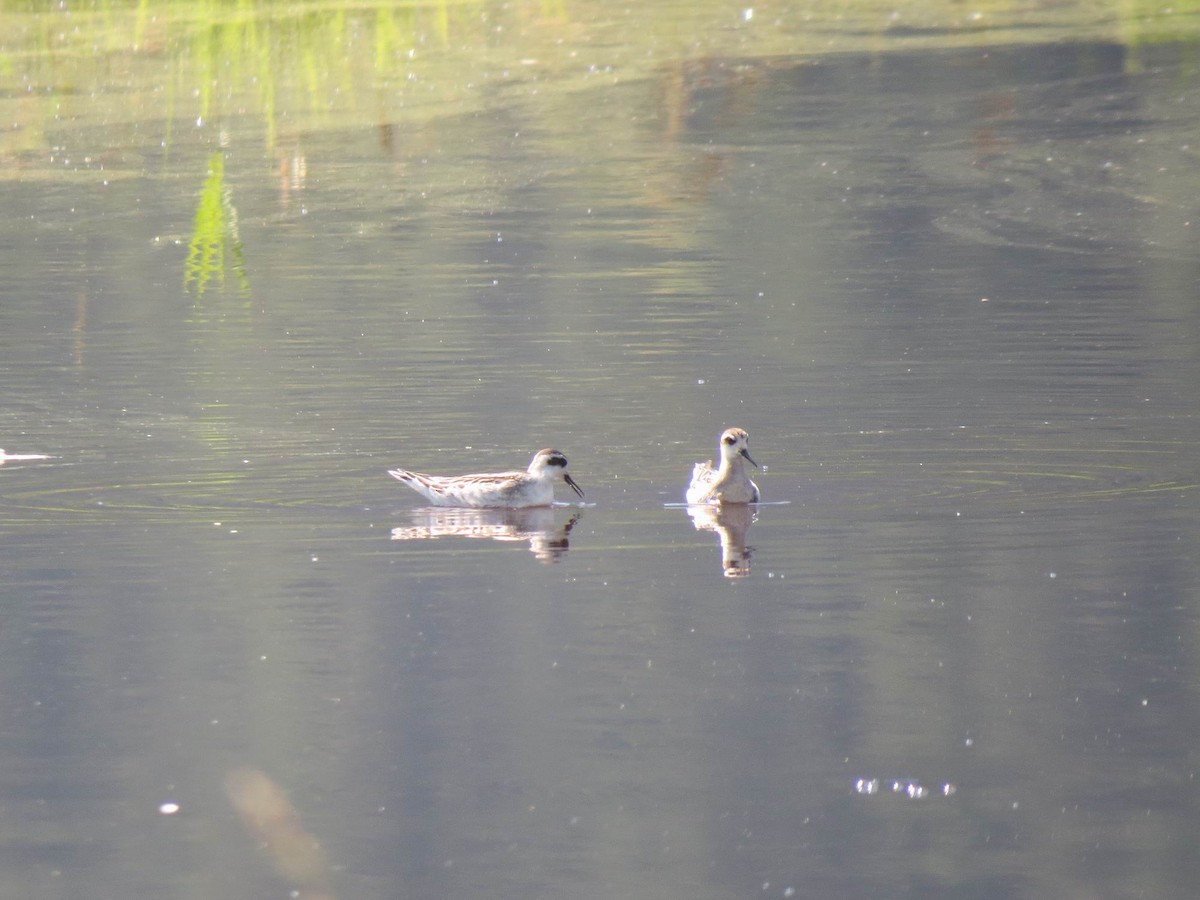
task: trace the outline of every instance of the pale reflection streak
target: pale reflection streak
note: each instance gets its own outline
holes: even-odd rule
[[[730,579],[750,575],[750,560],[753,548],[746,546],[746,535],[749,528],[757,519],[757,512],[754,504],[704,504],[687,506],[687,510],[697,531],[712,531],[720,537],[723,574]]]
[[[80,290],[77,295],[76,316],[72,329],[74,337],[73,348],[73,363],[78,367],[83,366],[87,333],[86,329],[87,319],[88,295],[86,291]]]
[[[276,171],[280,194],[280,206],[285,209],[290,207],[293,193],[301,195],[306,187],[307,177],[307,158],[298,141],[290,150],[275,148]]]
[[[569,534],[582,513],[575,511],[561,527],[555,523],[555,507],[542,507],[511,509],[429,508],[414,509],[411,513],[414,525],[394,527],[391,533],[392,540],[419,540],[452,537],[480,538],[511,542],[529,541],[531,551],[540,562],[547,563],[558,562],[569,550]]]
[[[45,460],[55,458],[51,456],[42,454],[9,454],[0,448],[0,467],[9,461],[22,461]]]
[[[233,771],[226,778],[224,784],[226,796],[237,812],[246,831],[264,851],[279,877],[292,886],[291,896],[303,900],[335,900],[330,884],[328,863],[319,841],[305,829],[303,821],[281,788],[261,770],[245,767]]]

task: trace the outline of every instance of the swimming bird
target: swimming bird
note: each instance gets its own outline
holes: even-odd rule
[[[740,428],[729,428],[722,433],[719,440],[720,459],[719,468],[714,469],[711,461],[696,463],[685,496],[688,504],[715,503],[757,503],[760,498],[759,489],[747,474],[743,459],[758,467],[748,452],[748,433]]]
[[[544,449],[535,454],[526,472],[515,471],[498,473],[469,474],[458,476],[436,476],[399,469],[388,470],[390,475],[424,496],[433,506],[483,508],[519,508],[550,505],[554,498],[554,483],[559,480],[565,481],[578,496],[583,497],[584,492],[566,471],[567,459],[559,450]]]

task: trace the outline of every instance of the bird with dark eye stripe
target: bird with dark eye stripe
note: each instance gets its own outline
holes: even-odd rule
[[[535,454],[526,472],[515,471],[454,476],[437,476],[400,469],[389,470],[390,475],[424,496],[433,506],[484,508],[520,508],[552,505],[554,498],[554,483],[563,480],[581,499],[585,494],[567,471],[567,459],[559,450],[544,449]]]
[[[712,461],[696,463],[685,496],[688,504],[721,503],[755,503],[760,501],[760,491],[747,473],[745,462],[758,466],[748,452],[748,433],[740,428],[729,428],[722,433],[719,440],[720,461],[718,467],[714,468]]]

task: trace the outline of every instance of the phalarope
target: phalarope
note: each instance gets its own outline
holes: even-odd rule
[[[757,467],[748,450],[748,433],[741,428],[729,428],[722,433],[719,440],[720,458],[719,468],[714,469],[711,461],[695,463],[691,481],[685,496],[688,504],[715,503],[757,503],[760,498],[759,489],[747,474],[743,459]]]
[[[534,456],[526,472],[511,472],[440,476],[418,473],[400,469],[389,470],[389,474],[419,493],[436,506],[482,508],[520,508],[550,505],[553,501],[554,482],[560,479],[566,482],[581,498],[585,494],[566,471],[567,459],[559,450],[543,449]]]

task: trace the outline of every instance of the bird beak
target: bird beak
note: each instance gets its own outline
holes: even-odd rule
[[[574,491],[581,499],[584,495],[583,491],[574,480],[569,473],[564,472],[563,475],[564,480]]]
[[[746,449],[742,449],[738,452],[744,457],[752,464],[757,468],[760,468],[756,462],[752,459],[750,455]]]

